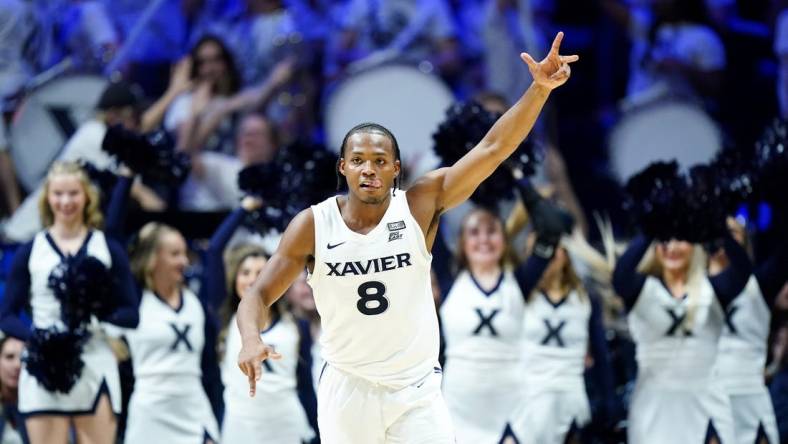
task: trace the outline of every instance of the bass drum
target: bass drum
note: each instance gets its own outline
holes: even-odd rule
[[[28,192],[33,191],[43,178],[50,165],[58,156],[64,145],[80,125],[94,115],[96,105],[101,94],[108,84],[107,80],[99,76],[83,75],[74,75],[55,79],[35,89],[24,98],[14,117],[10,130],[11,153],[20,182]]]
[[[626,113],[610,134],[610,153],[612,166],[622,183],[653,161],[663,160],[667,161],[675,159],[683,170],[696,164],[708,162],[722,146],[722,136],[719,127],[702,109],[691,102],[668,99],[664,99],[640,106]]]
[[[324,112],[328,145],[338,153],[345,134],[354,126],[363,122],[375,122],[389,128],[397,139],[400,148],[403,167],[407,176],[406,181],[415,179],[438,166],[438,157],[434,154],[432,135],[445,117],[445,113],[455,100],[450,90],[438,77],[424,73],[412,66],[394,65],[374,68],[356,75],[346,80],[329,96]]]

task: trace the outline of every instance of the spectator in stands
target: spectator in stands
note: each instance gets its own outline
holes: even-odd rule
[[[236,135],[236,151],[234,156],[208,151],[192,154],[192,170],[190,176],[181,188],[180,197],[180,208],[195,211],[210,211],[225,210],[235,207],[242,196],[238,188],[237,177],[241,169],[250,165],[272,161],[279,147],[276,126],[261,113],[248,113],[241,119]]]
[[[8,151],[9,145],[6,137],[5,122],[0,116],[0,185],[3,191],[3,199],[2,204],[7,212],[6,214],[12,214],[20,204],[20,191],[16,180],[16,176],[13,163]]]
[[[342,35],[334,48],[329,49],[329,79],[344,74],[351,74],[386,62],[397,61],[415,64],[422,64],[421,68],[434,69],[445,75],[455,74],[460,68],[459,48],[456,31],[449,7],[445,0],[418,1],[414,0],[393,0],[382,2],[370,0],[350,0],[342,27]]]
[[[130,130],[139,130],[138,108],[142,99],[135,87],[124,82],[115,82],[109,84],[99,99],[94,117],[81,125],[65,145],[57,160],[74,161],[80,160],[89,162],[99,169],[113,169],[113,159],[101,147],[108,126],[121,125]],[[5,235],[13,240],[22,241],[30,239],[40,228],[36,207],[41,191],[40,187],[27,197],[5,227]],[[150,189],[139,182],[134,185],[133,195],[143,208],[156,211],[163,210],[167,204]],[[154,120],[147,116],[148,121]]]
[[[630,74],[627,93],[634,101],[638,94],[648,97],[666,93],[680,93],[713,98],[720,90],[723,71],[726,65],[725,49],[720,38],[709,25],[710,20],[704,0],[658,0],[652,3],[640,2],[627,3],[616,0],[606,0],[602,3],[609,15],[629,31],[632,42],[630,57]]]
[[[148,97],[158,97],[165,93],[171,65],[183,57],[189,45],[189,19],[198,9],[195,0],[166,0],[160,3],[144,23],[140,21],[155,2],[143,2],[136,0],[103,0],[123,40],[123,59],[117,68],[128,66],[128,80],[140,85]]]
[[[190,90],[181,93],[170,106],[166,114],[164,124],[166,129],[176,134],[178,149],[189,152],[205,149],[232,153],[231,141],[233,123],[229,115],[223,115],[210,129],[206,128],[205,121],[213,111],[241,89],[241,80],[236,64],[231,53],[220,37],[213,35],[204,35],[194,46],[191,52],[192,66],[191,78],[192,84]]]
[[[783,119],[788,119],[788,2],[783,2],[783,6],[776,19],[775,30],[774,50],[778,60],[779,68],[777,88],[780,110],[780,114]]]

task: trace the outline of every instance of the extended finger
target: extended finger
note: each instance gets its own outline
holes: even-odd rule
[[[560,56],[559,58],[562,64],[563,63],[570,63],[575,62],[579,60],[579,56],[577,55],[571,55],[567,56]]]
[[[254,397],[255,396],[256,388],[256,380],[257,380],[254,369],[245,374],[247,374],[247,375],[249,386],[249,391],[250,397]]]
[[[523,61],[530,67],[528,68],[536,69],[538,65],[536,61],[527,53],[523,52],[520,56]]]
[[[282,358],[282,355],[279,353],[275,351],[270,351],[268,354],[267,358],[270,359],[278,360]]]
[[[556,54],[560,53],[559,52],[560,45],[564,36],[564,32],[558,32],[552,44],[550,52]]]

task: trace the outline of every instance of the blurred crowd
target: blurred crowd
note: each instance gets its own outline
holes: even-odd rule
[[[557,30],[566,32],[562,52],[581,55],[570,82],[551,99],[532,136],[544,158],[533,181],[572,213],[583,236],[595,247],[633,234],[621,204],[621,181],[653,159],[676,156],[682,164],[706,160],[720,148],[752,145],[771,118],[788,118],[788,0],[149,0],[0,0],[0,243],[0,295],[9,279],[12,253],[43,229],[38,210],[52,161],[82,161],[120,176],[114,189],[127,185],[122,224],[114,225],[120,243],[141,236],[139,229],[154,220],[174,226],[188,247],[181,270],[185,285],[198,294],[206,276],[205,254],[221,220],[239,210],[242,214],[221,247],[252,243],[270,256],[278,240],[277,230],[262,232],[251,223],[236,230],[243,216],[265,206],[265,201],[248,201],[236,179],[245,167],[273,161],[282,147],[298,143],[338,148],[330,127],[331,113],[351,111],[354,106],[387,109],[380,85],[363,87],[360,79],[402,66],[456,101],[476,100],[492,112],[502,113],[525,91],[532,80],[519,54],[524,51],[541,60]],[[117,163],[101,146],[108,128],[119,125],[138,134],[165,132],[175,150],[188,156],[192,169],[181,183],[144,178]],[[784,286],[774,303],[765,380],[770,383],[782,439],[788,440],[788,288]],[[616,395],[625,407],[635,379],[634,347],[625,322],[623,306],[612,296],[605,299],[604,323],[614,373]],[[434,258],[436,308],[452,281],[451,265],[469,204],[446,216]],[[770,216],[768,208],[752,206],[739,215],[758,263],[774,253],[782,219]],[[0,342],[0,395],[6,412],[14,411],[23,342],[9,337]],[[282,312],[310,327],[316,340],[320,322],[304,279],[288,293]],[[428,158],[405,156],[405,188],[417,173],[439,166]],[[615,443],[624,422],[588,439]],[[414,97],[412,107],[391,111],[406,116],[429,104],[432,97]],[[355,101],[343,108],[331,99],[357,85]],[[110,213],[112,186],[100,187],[104,210]],[[387,85],[395,95],[416,86],[402,83]],[[675,135],[674,146],[661,150],[658,138]],[[5,429],[17,427],[18,417],[6,413]],[[523,235],[512,239],[515,248],[525,252]],[[413,152],[433,150],[429,138]],[[594,222],[610,217],[610,232]],[[320,370],[318,362],[310,370],[315,381]],[[231,283],[230,301],[239,294]],[[309,353],[319,362],[318,349]]]

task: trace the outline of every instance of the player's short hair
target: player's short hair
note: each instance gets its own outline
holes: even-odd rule
[[[344,158],[344,153],[347,146],[347,142],[350,137],[357,133],[369,133],[382,134],[390,140],[394,151],[394,159],[401,162],[399,145],[396,138],[390,130],[380,124],[371,122],[365,122],[355,126],[348,131],[344,137],[340,147],[340,151],[336,166],[337,184],[337,190],[341,189],[344,182],[344,178],[339,171],[340,160]],[[394,186],[395,190],[399,188],[400,180],[398,175],[394,180]]]

